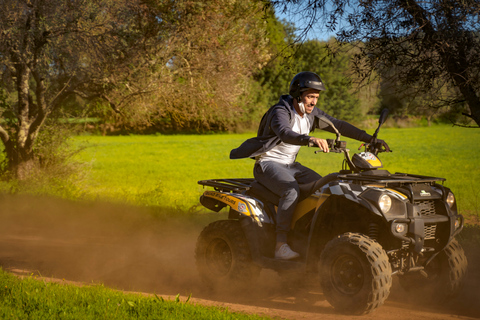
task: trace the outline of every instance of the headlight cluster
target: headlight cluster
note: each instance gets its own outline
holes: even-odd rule
[[[382,194],[384,195],[381,195],[378,201],[379,206],[383,214],[387,213],[391,208],[392,206],[392,200],[390,196],[386,194]]]
[[[360,196],[362,198],[366,200],[375,207],[378,214],[385,215],[386,220],[390,220],[398,218],[404,218],[407,212],[406,205],[407,202],[401,197],[401,194],[392,190],[388,190],[383,188],[372,187],[364,191]],[[398,193],[398,197],[396,193]]]
[[[454,204],[455,202],[455,197],[453,193],[451,192],[449,192],[447,196],[446,202],[451,209]]]

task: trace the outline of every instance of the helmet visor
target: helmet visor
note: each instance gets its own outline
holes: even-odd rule
[[[320,91],[324,91],[325,90],[325,86],[324,86],[323,82],[317,81],[306,80],[304,86],[305,84],[305,87],[318,90]]]

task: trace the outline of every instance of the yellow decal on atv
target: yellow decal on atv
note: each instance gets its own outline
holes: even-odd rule
[[[367,184],[364,186],[369,187],[379,188],[383,188],[386,186],[379,184]]]
[[[386,188],[386,190],[388,190],[398,195],[404,200],[408,198],[407,196],[402,193],[401,193],[398,191],[390,188]]]
[[[322,205],[324,201],[328,198],[329,194],[323,194],[319,195],[317,194],[313,194],[307,198],[299,203],[297,205],[292,219],[291,228],[293,228],[296,222],[305,215],[312,210],[316,210],[318,207]]]
[[[371,166],[376,167],[381,167],[382,165],[381,161],[377,158],[373,159],[375,160],[371,159],[368,159],[366,160]]]
[[[214,191],[206,191],[205,190],[204,195],[205,196],[216,199],[228,205],[233,209],[241,213],[243,213],[249,216],[252,215],[250,214],[248,205],[243,201],[242,201],[235,197],[228,194],[223,193]]]

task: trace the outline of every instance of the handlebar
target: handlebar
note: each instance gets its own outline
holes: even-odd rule
[[[340,153],[346,150],[346,141],[342,141],[331,139],[326,139],[330,152]],[[308,142],[308,147],[318,147],[317,145],[312,142]],[[315,151],[315,153],[318,153],[320,151]]]
[[[390,152],[394,151],[390,149],[388,151],[385,146],[380,142],[378,142],[375,138],[375,140],[369,143],[363,143],[359,146],[358,150],[361,150],[362,147],[365,147],[365,151],[370,152],[376,155],[379,153],[384,152]]]
[[[369,143],[362,143],[358,149],[360,151],[365,146],[365,151],[370,152],[376,155],[382,152],[391,152],[394,150],[386,150],[385,146],[380,142],[377,141],[373,142]],[[340,153],[348,150],[346,147],[346,141],[342,141],[331,139],[326,139],[330,152]],[[319,147],[312,142],[308,142],[308,147]],[[315,151],[316,154],[321,151]]]

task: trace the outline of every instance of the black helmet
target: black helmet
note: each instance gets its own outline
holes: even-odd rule
[[[307,90],[311,88],[317,90],[322,91],[326,90],[324,85],[321,79],[317,74],[312,72],[305,71],[299,73],[295,75],[290,84],[289,90],[289,94],[294,98],[300,97],[302,92]]]

